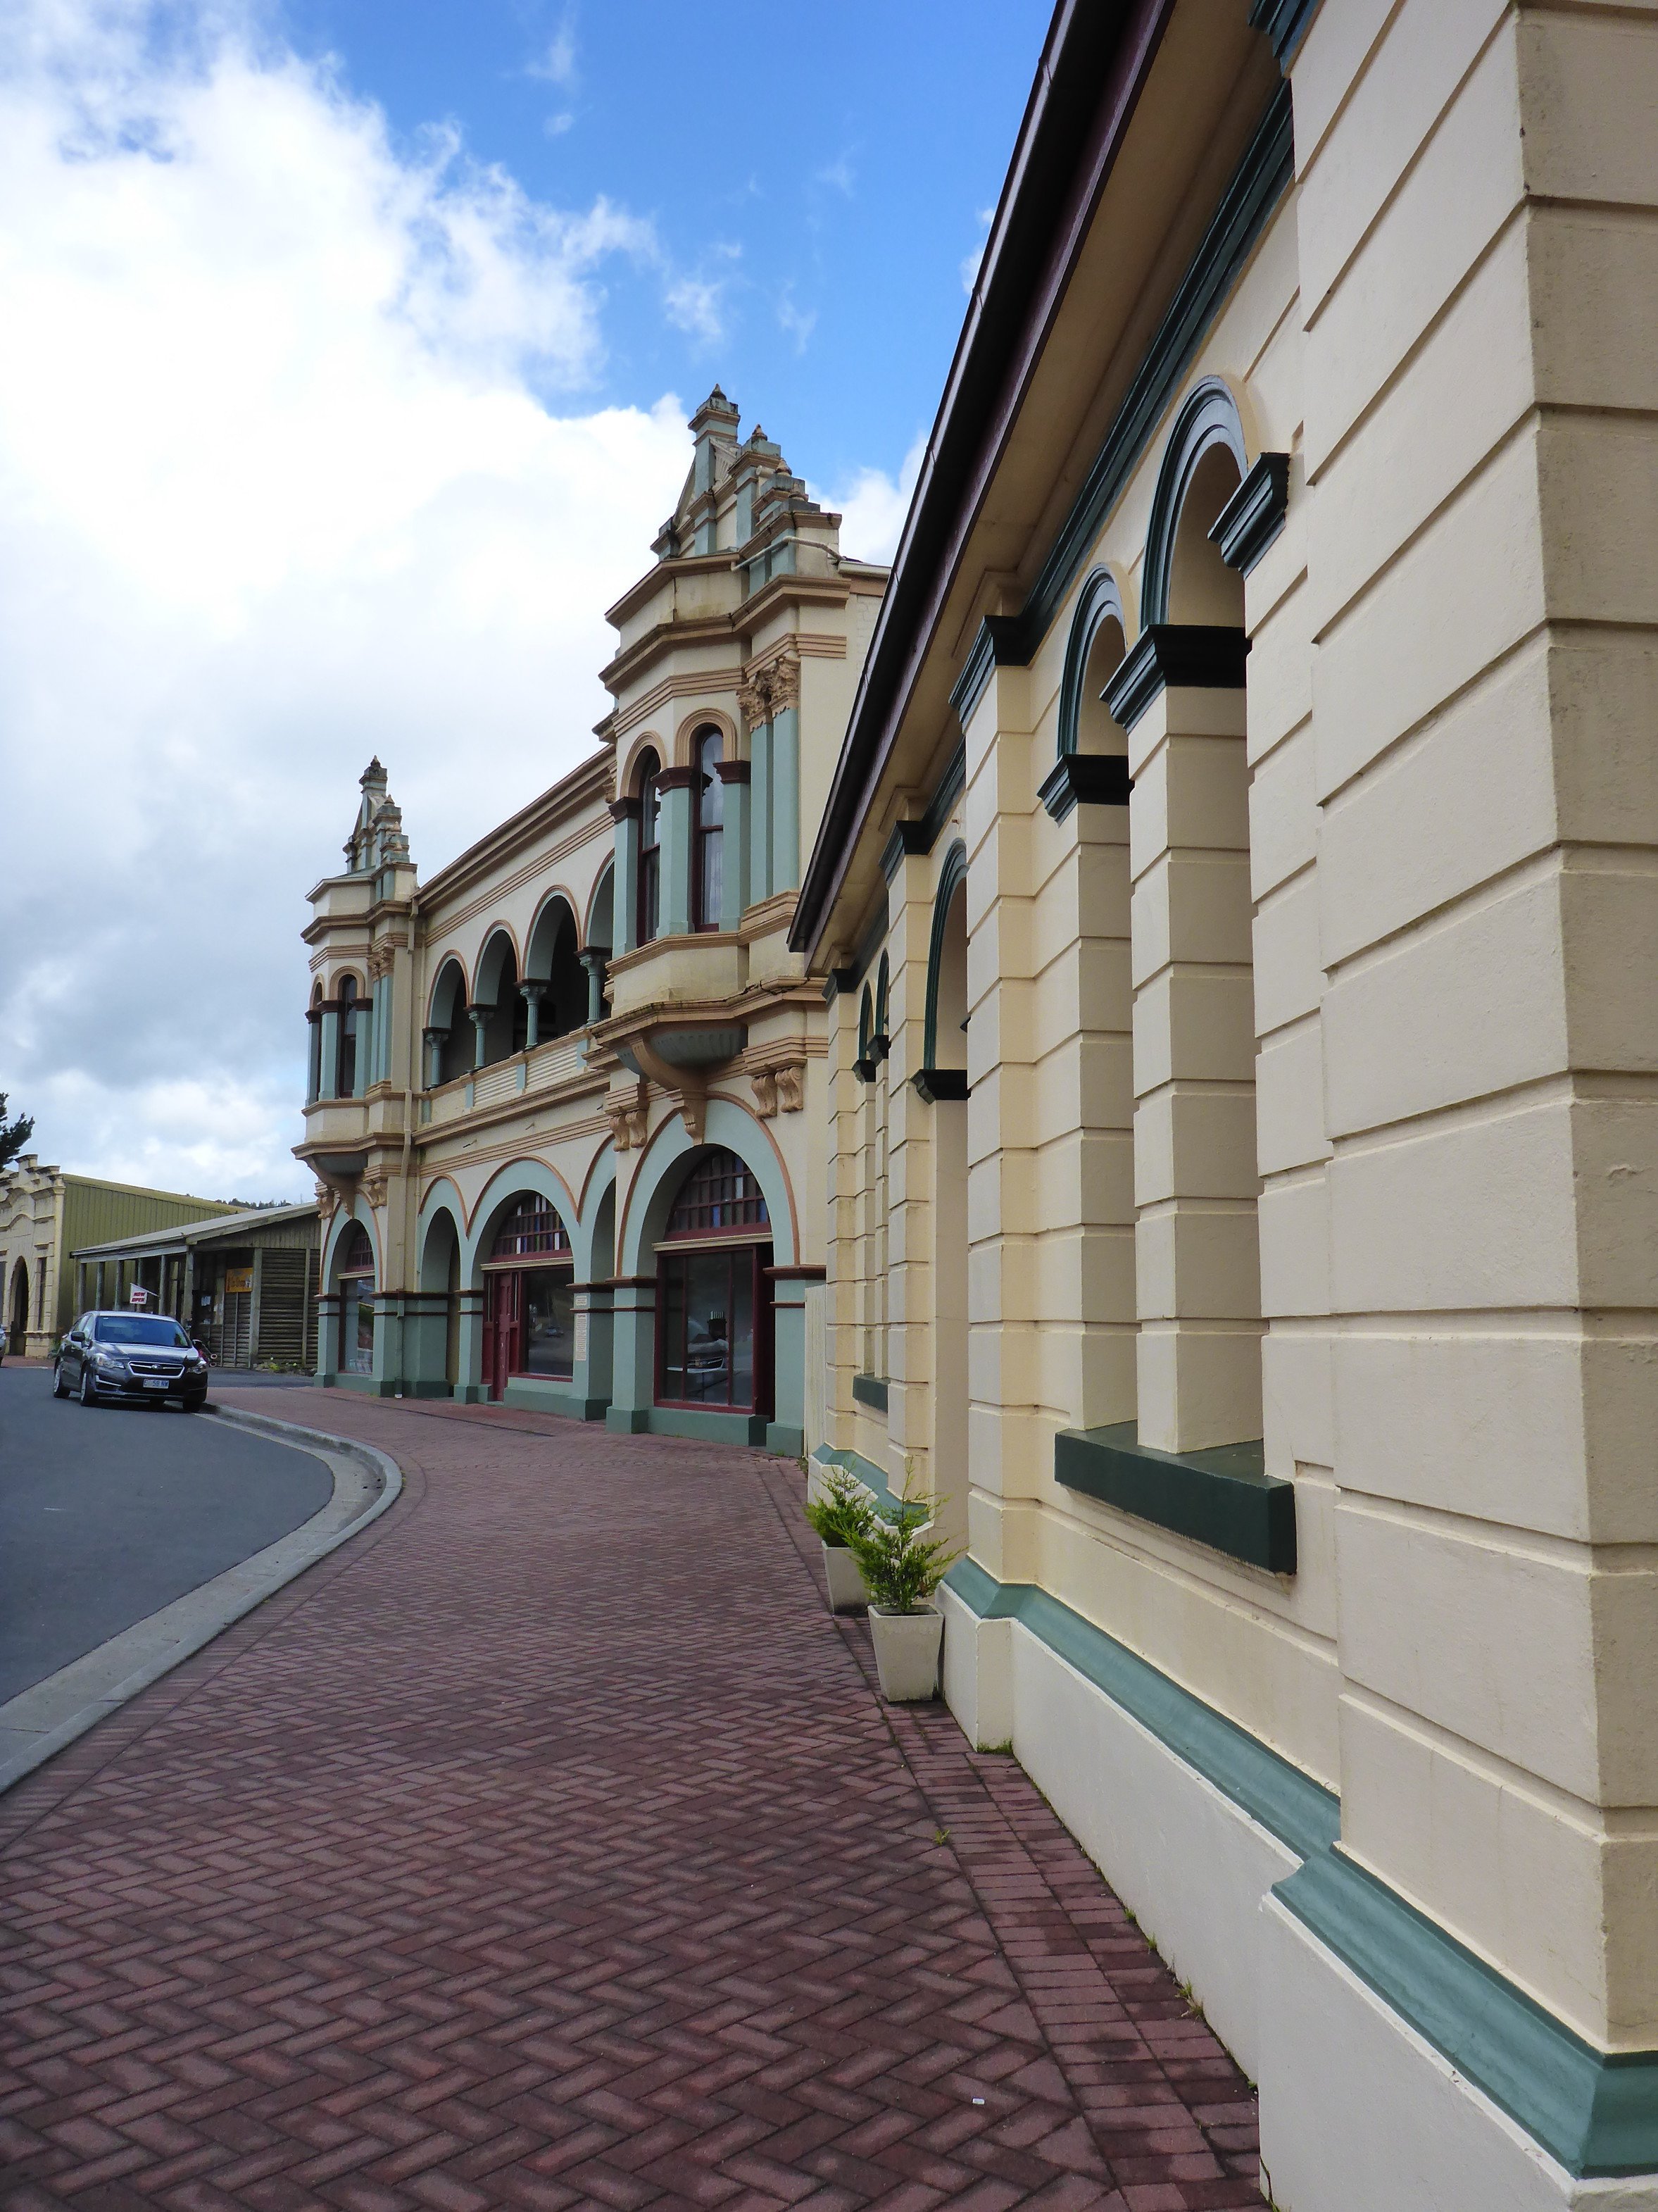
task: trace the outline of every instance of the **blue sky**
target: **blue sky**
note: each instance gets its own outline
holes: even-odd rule
[[[476,159],[504,166],[536,199],[570,206],[599,197],[653,222],[684,295],[678,320],[665,307],[661,271],[614,264],[604,271],[603,398],[647,406],[669,388],[694,401],[717,377],[817,483],[841,483],[872,466],[895,477],[914,437],[930,425],[965,307],[962,266],[977,250],[999,190],[1050,13],[1048,0],[891,0],[874,9],[737,0],[710,9],[639,0],[563,7],[544,0],[288,0],[283,18],[301,52],[336,56],[349,86],[377,101],[411,149],[431,125],[453,120]]]
[[[426,878],[590,751],[614,639],[603,612],[641,571],[689,459],[684,416],[717,380],[844,517],[847,550],[881,559],[895,546],[920,442],[931,423],[1045,32],[1048,0],[897,0],[865,9],[732,0],[713,10],[617,0],[7,0],[0,9],[0,229],[9,318],[0,374],[0,792],[30,830],[0,874],[0,1088],[35,1120],[39,1155],[66,1168],[205,1196],[299,1196],[308,888],[337,863],[369,754],[384,761]],[[189,988],[110,990],[110,977],[181,973]]]

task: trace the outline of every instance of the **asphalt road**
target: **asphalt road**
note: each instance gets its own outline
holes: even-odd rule
[[[0,1704],[292,1530],[321,1508],[331,1496],[331,1477],[320,1460],[213,1421],[153,1407],[82,1408],[76,1401],[53,1401],[50,1369],[21,1368],[0,1364]]]

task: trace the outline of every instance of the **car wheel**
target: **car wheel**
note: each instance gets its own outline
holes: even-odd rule
[[[70,1395],[69,1387],[63,1373],[61,1362],[54,1363],[53,1396],[60,1400],[67,1398]]]
[[[82,1365],[78,1394],[79,1402],[84,1407],[94,1407],[96,1402],[90,1366]]]
[[[180,1411],[188,1413],[193,1413],[200,1410],[203,1400],[200,1398],[192,1399],[185,1398],[180,1401]]]

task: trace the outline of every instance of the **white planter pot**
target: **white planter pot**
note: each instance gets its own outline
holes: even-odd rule
[[[823,1559],[831,1610],[836,1613],[865,1607],[868,1601],[868,1594],[853,1553],[848,1547],[823,1545]]]
[[[944,1621],[942,1614],[932,1606],[914,1613],[888,1613],[872,1604],[868,1609],[881,1693],[889,1702],[911,1702],[932,1699],[937,1690]]]

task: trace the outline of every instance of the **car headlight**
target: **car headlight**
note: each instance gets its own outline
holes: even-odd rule
[[[125,1361],[119,1354],[100,1349],[94,1353],[94,1364],[98,1367],[113,1371],[125,1371]]]

